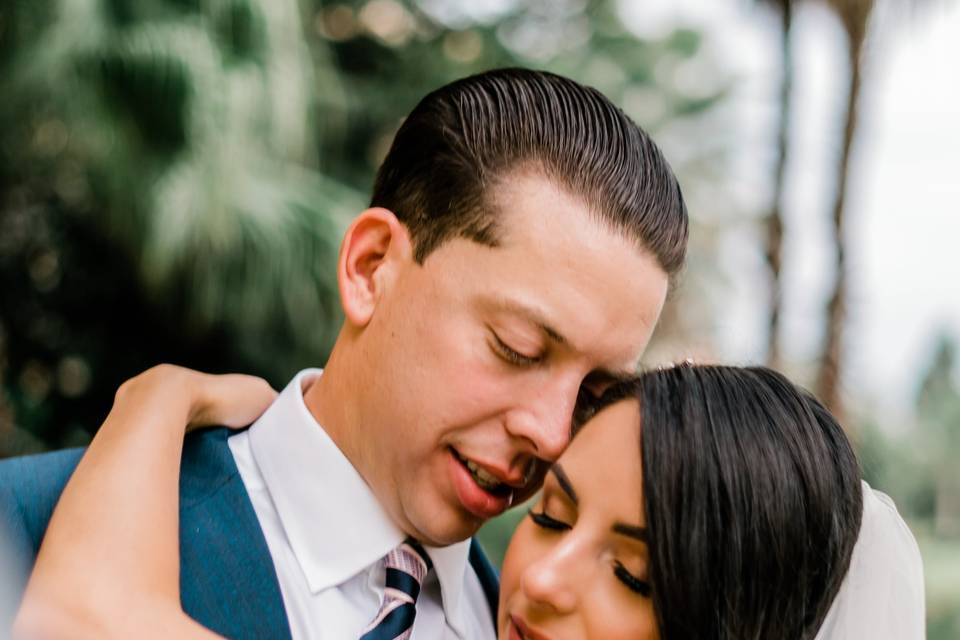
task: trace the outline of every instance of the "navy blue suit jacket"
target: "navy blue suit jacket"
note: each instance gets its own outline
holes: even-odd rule
[[[202,624],[228,638],[290,638],[289,626],[272,560],[255,513],[227,443],[228,429],[214,429],[192,434],[186,440],[181,470],[180,504],[181,600],[186,613]],[[58,498],[83,453],[79,448],[51,453],[0,461],[0,535],[8,539],[13,551],[15,592],[21,594]],[[474,540],[470,552],[470,562],[482,585],[495,622],[498,585],[497,574]]]

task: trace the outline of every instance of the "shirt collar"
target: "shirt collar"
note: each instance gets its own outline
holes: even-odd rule
[[[315,381],[323,371],[319,369],[307,369],[297,374],[268,409],[249,429],[251,451],[294,554],[312,594],[339,585],[382,558],[407,537],[391,519],[361,476],[307,408],[303,396],[304,387]],[[445,547],[426,547],[440,583],[444,612],[448,623],[463,638],[465,630],[461,606],[461,595],[465,584],[470,540]]]
[[[433,562],[435,572],[440,583],[442,600],[446,621],[459,637],[467,638],[464,613],[462,609],[462,595],[466,579],[466,570],[469,560],[470,539],[444,547],[424,547]]]

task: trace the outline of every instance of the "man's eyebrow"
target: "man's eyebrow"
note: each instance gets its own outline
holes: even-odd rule
[[[644,543],[648,542],[647,528],[634,525],[630,525],[618,522],[613,525],[612,530],[615,533],[636,539]]]
[[[558,344],[566,344],[568,341],[562,334],[546,321],[541,312],[532,307],[517,301],[505,298],[497,298],[496,305],[502,310],[513,313],[522,317],[529,322],[535,325],[540,329],[552,340]]]
[[[568,496],[574,504],[578,504],[578,497],[568,477],[562,467],[557,462],[551,465],[550,470],[556,478],[561,488]]]

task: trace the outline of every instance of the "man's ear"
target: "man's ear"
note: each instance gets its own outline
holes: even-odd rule
[[[338,258],[338,283],[342,305],[347,321],[361,328],[369,323],[378,302],[389,287],[405,262],[412,260],[412,249],[409,234],[406,228],[391,211],[377,206],[363,211],[351,224],[345,234]]]

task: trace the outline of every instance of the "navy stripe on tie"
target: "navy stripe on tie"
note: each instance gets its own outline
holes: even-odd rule
[[[416,551],[420,558],[424,561],[426,565],[428,570],[432,569],[433,565],[429,555],[418,541],[411,539],[407,539],[407,544]]]
[[[432,564],[429,557],[421,545],[412,539],[408,539],[388,552],[384,558],[385,586],[383,598],[379,611],[371,623],[361,632],[360,640],[409,640],[416,613],[416,602],[421,590],[421,583],[430,571]]]
[[[406,631],[412,626],[415,615],[415,605],[405,603],[392,611],[373,629],[361,636],[360,640],[393,640]]]
[[[415,578],[404,571],[392,568],[386,568],[386,578],[385,587],[392,588],[400,590],[408,594],[416,601],[420,591],[421,585]]]

